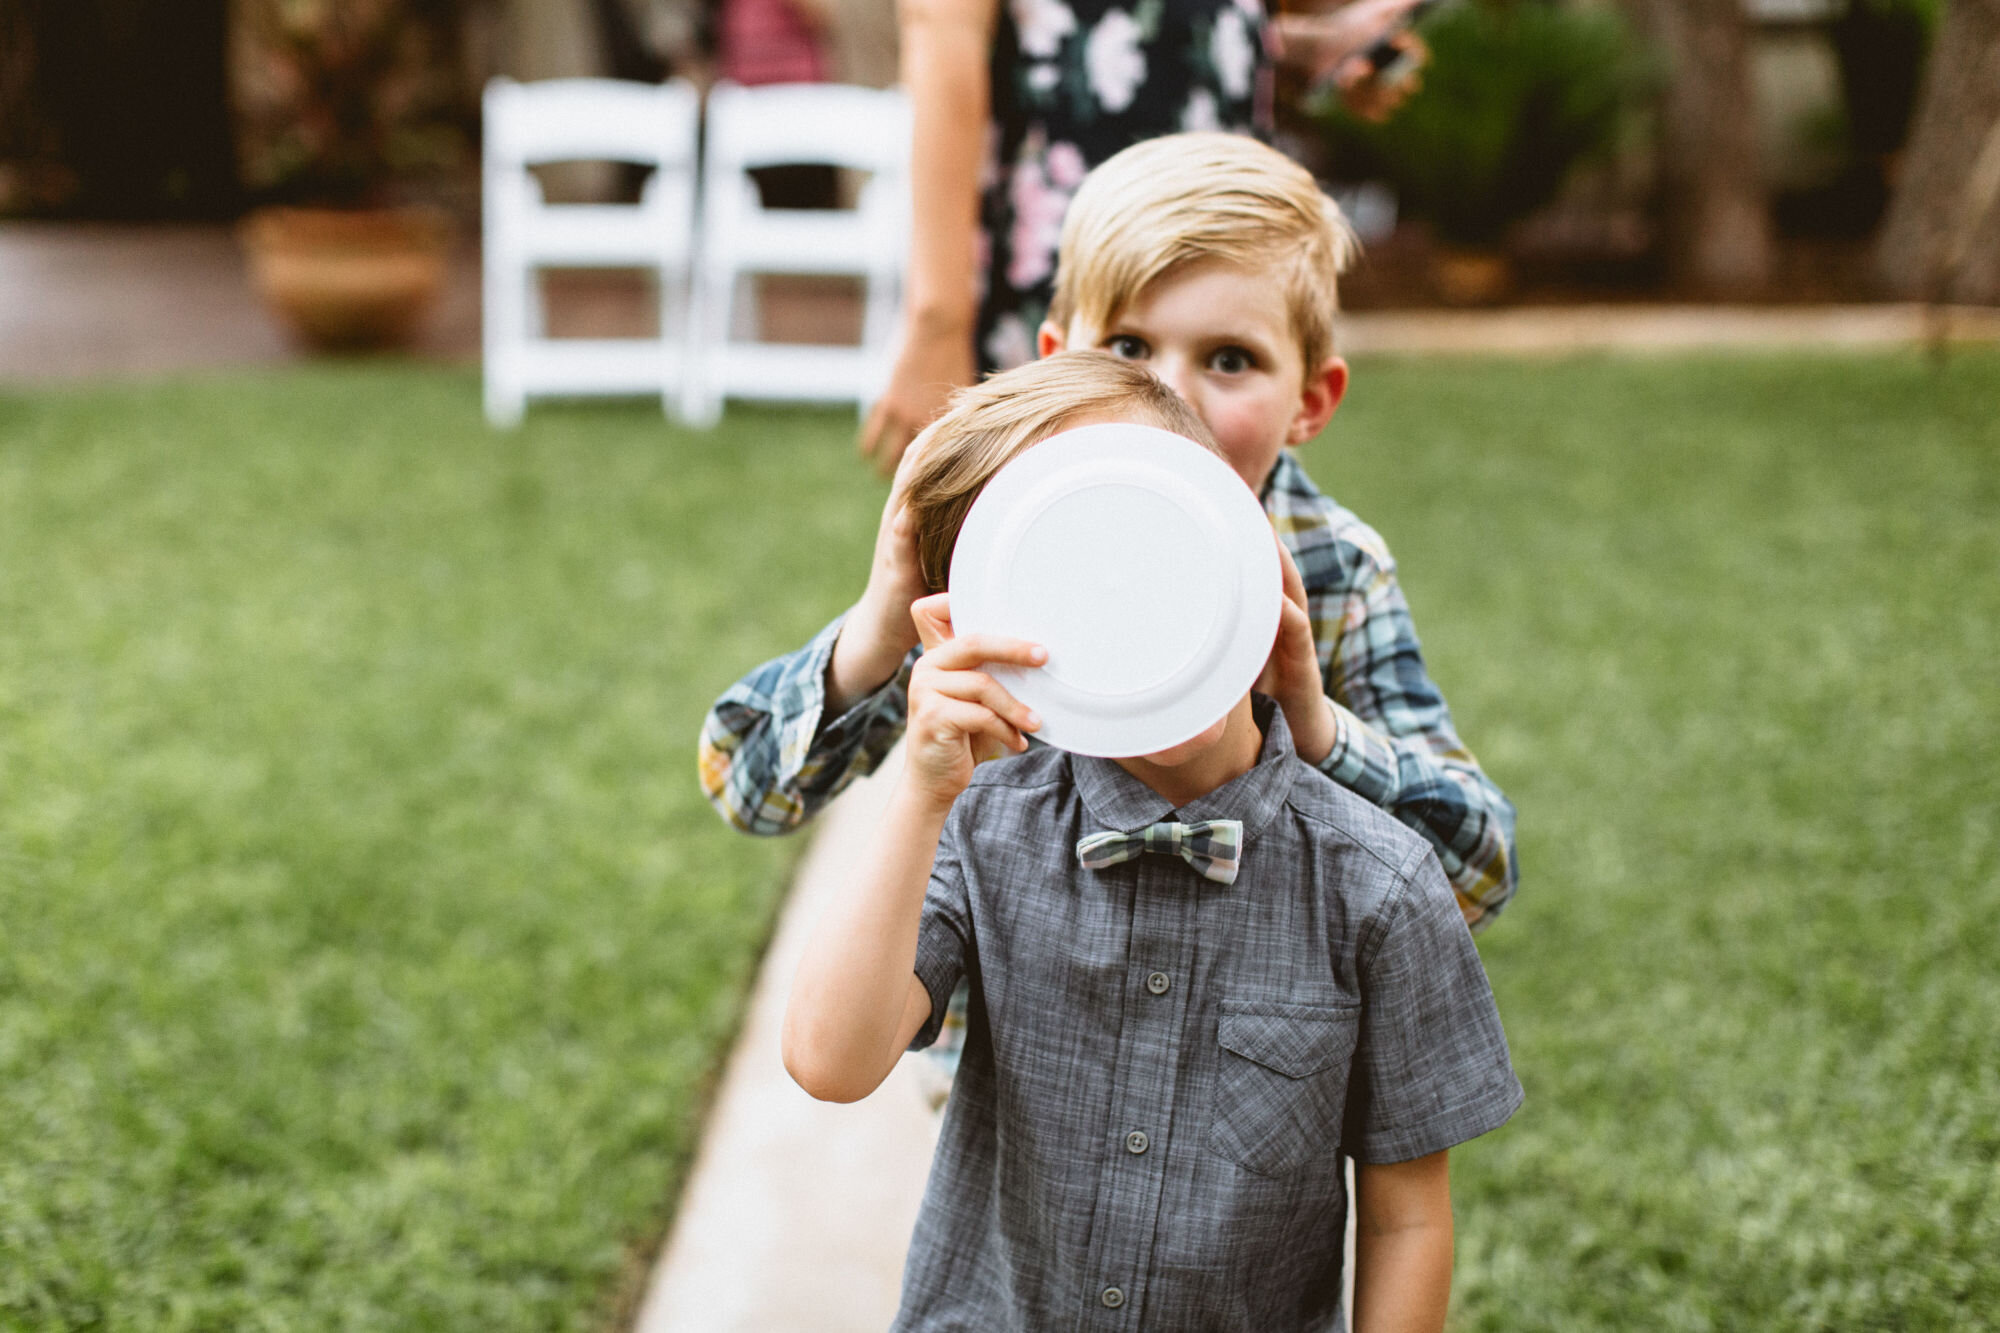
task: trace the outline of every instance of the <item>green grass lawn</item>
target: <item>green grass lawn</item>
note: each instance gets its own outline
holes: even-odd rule
[[[1912,357],[1361,367],[1350,404],[1308,462],[1397,549],[1427,651],[1467,738],[1520,808],[1522,892],[1481,943],[1529,1101],[1511,1126],[1455,1155],[1459,1246],[1456,1326],[1476,1330],[1990,1329],[2000,1309],[2000,577],[2000,358],[1987,354],[1935,369]]]
[[[705,707],[739,671],[809,634],[859,589],[881,493],[851,456],[852,415],[740,412],[712,436],[675,434],[644,406],[537,412],[518,436],[487,433],[471,375],[354,368],[166,387],[0,398],[0,1327],[585,1330],[612,1326],[661,1234],[709,1080],[731,1034],[796,843],[748,840],[725,829],[696,788],[693,743]]]
[[[683,435],[643,407],[539,410],[515,436],[485,432],[469,374],[353,367],[145,387],[0,395],[0,1328],[609,1329],[658,1237],[795,846],[738,838],[711,815],[693,783],[693,735],[712,696],[753,661],[798,643],[859,588],[881,488],[851,461],[851,415],[739,411],[714,435]],[[1499,363],[1366,361],[1332,432],[1306,451],[1314,475],[1387,534],[1462,730],[1521,808],[1523,893],[1482,942],[1530,1101],[1511,1126],[1455,1154],[1460,1239],[1455,1324],[1463,1330],[1973,1328],[2000,1308],[2000,669],[2000,355],[1932,367],[1913,357]]]

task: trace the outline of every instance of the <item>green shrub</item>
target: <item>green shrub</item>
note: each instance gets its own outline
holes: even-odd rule
[[[1442,10],[1420,29],[1432,52],[1421,90],[1383,124],[1368,123],[1333,103],[1319,108],[1316,115],[1344,176],[1379,176],[1396,188],[1405,211],[1431,221],[1446,241],[1472,246],[1496,244],[1510,226],[1552,200],[1577,162],[1613,146],[1645,81],[1644,67],[1625,24],[1611,10],[1566,8],[1539,0],[1470,0]]]

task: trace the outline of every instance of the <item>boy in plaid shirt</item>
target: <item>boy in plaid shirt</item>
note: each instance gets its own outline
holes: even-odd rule
[[[1041,352],[1096,347],[1144,365],[1179,393],[1209,428],[1225,458],[1261,498],[1285,550],[1287,605],[1261,689],[1279,703],[1300,758],[1412,828],[1433,846],[1468,925],[1481,930],[1515,891],[1514,810],[1458,736],[1442,694],[1428,676],[1393,559],[1380,535],[1316,488],[1291,449],[1320,433],[1345,393],[1348,369],[1332,348],[1337,276],[1355,248],[1346,224],[1303,169],[1268,147],[1238,135],[1188,134],[1147,141],[1116,155],[1088,176],[1065,218],[1054,305],[1039,335]],[[800,650],[759,666],[721,696],[704,723],[699,764],[704,787],[723,816],[749,833],[774,834],[800,826],[856,776],[871,772],[903,732],[918,645],[908,608],[924,591],[902,492],[913,457],[908,453],[884,513],[867,588],[859,602]]]
[[[1110,760],[1026,745],[1033,717],[981,668],[994,660],[1045,661],[1038,646],[988,636],[952,637],[947,596],[913,605],[925,652],[912,672],[906,768],[847,890],[827,909],[805,951],[785,1020],[785,1061],[813,1096],[848,1102],[872,1093],[905,1049],[931,1043],[961,978],[972,987],[965,1051],[906,1268],[897,1330],[919,1333],[995,1328],[1320,1333],[1340,1327],[1346,1155],[1357,1160],[1356,1330],[1442,1330],[1453,1262],[1447,1150],[1504,1122],[1522,1100],[1483,971],[1432,849],[1422,838],[1300,760],[1282,708],[1247,692],[1196,736],[1155,754]],[[1099,352],[1060,353],[962,392],[921,440],[906,492],[927,587],[942,586],[960,523],[986,482],[1010,460],[1067,426],[1138,421],[1208,444],[1202,423],[1152,375]],[[1176,611],[1123,605],[1105,610],[1124,620]],[[1015,753],[974,770],[978,755]]]

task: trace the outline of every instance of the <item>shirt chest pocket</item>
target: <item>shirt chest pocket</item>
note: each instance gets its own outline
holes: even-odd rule
[[[1223,1000],[1217,1037],[1221,1048],[1208,1144],[1212,1151],[1256,1173],[1278,1177],[1316,1159],[1331,1164],[1339,1144],[1348,1073],[1358,1034],[1360,1005],[1325,1006]]]

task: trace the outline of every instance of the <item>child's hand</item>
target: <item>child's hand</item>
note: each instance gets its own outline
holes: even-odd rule
[[[1274,698],[1282,709],[1300,758],[1316,766],[1330,753],[1335,737],[1335,724],[1324,691],[1303,580],[1289,551],[1278,541],[1284,589],[1280,623],[1271,654],[1254,688]]]
[[[925,649],[911,677],[905,779],[930,801],[948,806],[969,783],[977,761],[1027,749],[1023,732],[1038,728],[1041,720],[980,668],[991,662],[1033,668],[1047,662],[1046,649],[1021,640],[982,635],[959,639],[952,636],[948,594],[939,594],[914,602],[909,611]]]
[[[908,651],[919,642],[910,614],[911,603],[927,595],[916,547],[915,531],[903,502],[906,479],[913,461],[921,455],[920,443],[905,451],[880,520],[867,587],[843,626],[829,666],[828,707],[835,716],[893,677]]]

